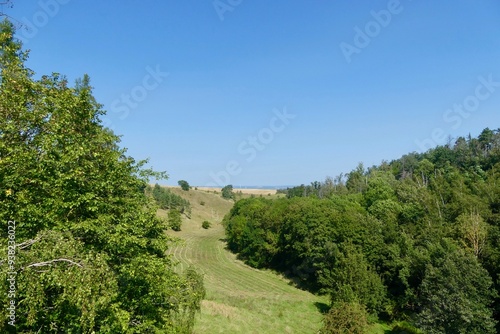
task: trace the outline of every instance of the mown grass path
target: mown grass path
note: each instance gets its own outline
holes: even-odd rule
[[[321,325],[322,316],[319,309],[328,300],[295,288],[289,281],[270,271],[253,269],[237,259],[235,255],[228,251],[225,247],[223,226],[219,222],[232,205],[215,194],[197,191],[182,194],[191,201],[193,208],[192,218],[183,222],[182,231],[178,232],[169,231],[170,235],[180,238],[182,242],[171,246],[169,251],[173,260],[178,262],[178,269],[183,270],[193,264],[199,272],[203,272],[207,295],[202,304],[202,309],[196,320],[195,333],[317,333]],[[202,220],[210,220],[213,226],[207,230],[201,227]]]

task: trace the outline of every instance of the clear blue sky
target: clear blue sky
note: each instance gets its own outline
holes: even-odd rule
[[[170,177],[166,184],[176,184],[180,178],[199,186],[217,182],[238,185],[286,185],[306,183],[352,170],[361,161],[368,167],[412,151],[423,151],[433,143],[444,144],[446,136],[477,135],[485,127],[500,128],[500,2],[496,0],[472,1],[457,0],[435,1],[413,0],[390,1],[222,0],[160,0],[154,1],[108,0],[53,0],[27,1],[13,0],[14,8],[3,11],[31,28],[19,30],[18,35],[31,51],[28,66],[39,75],[59,72],[72,81],[86,73],[90,75],[96,98],[108,112],[106,121],[117,134],[123,135],[122,143],[136,159],[150,158],[152,168],[167,171]]]

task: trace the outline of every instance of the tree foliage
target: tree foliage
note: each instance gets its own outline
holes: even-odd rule
[[[370,266],[361,251],[351,244],[345,244],[343,252],[339,253],[336,259],[336,266],[332,273],[332,285],[331,296],[333,304],[341,302],[359,302],[372,312],[382,311],[383,302],[386,295],[385,288],[380,277]]]
[[[392,320],[410,321],[425,332],[474,333],[499,333],[500,304],[500,205],[500,131],[486,128],[476,139],[471,136],[458,138],[454,145],[439,146],[424,153],[410,153],[398,159],[367,168],[360,164],[352,172],[319,182],[281,190],[288,197],[274,200],[252,198],[239,200],[223,221],[226,232],[228,247],[249,264],[256,267],[268,267],[283,272],[300,285],[313,291],[330,295],[333,305],[340,303],[359,303],[368,312]]]
[[[487,224],[480,215],[472,213],[469,214],[465,213],[459,216],[456,221],[459,232],[466,247],[472,250],[472,251],[476,257],[479,257],[483,251],[487,238],[488,230],[488,226]]]
[[[178,184],[181,188],[181,189],[185,191],[189,191],[191,187],[190,186],[188,182],[184,180],[180,180],[179,179]]]
[[[156,202],[159,207],[164,210],[176,210],[185,215],[189,217],[191,213],[191,205],[189,201],[180,196],[175,194],[168,188],[162,187],[158,184],[155,184],[154,187],[148,185],[146,189],[146,194],[152,196]]]
[[[0,26],[0,225],[5,232],[9,221],[15,221],[16,258],[13,264],[16,274],[16,313],[15,326],[18,332],[33,333],[186,333],[191,331],[195,312],[199,309],[202,292],[201,278],[191,272],[181,275],[173,271],[173,265],[166,252],[170,240],[164,232],[167,227],[163,221],[156,218],[156,205],[144,192],[150,177],[163,178],[165,173],[157,173],[144,168],[145,161],[137,162],[119,147],[119,137],[101,125],[100,117],[105,113],[94,99],[87,75],[72,88],[59,74],[46,75],[35,81],[32,71],[24,66],[27,55],[15,39],[13,26],[5,20]],[[8,255],[7,239],[0,240],[1,291],[8,291]],[[0,333],[9,331],[6,312],[1,312]],[[11,302],[6,293],[2,293],[0,299],[3,306]]]
[[[221,193],[222,197],[226,199],[234,199],[235,197],[235,195],[233,191],[233,186],[231,185],[226,185],[226,186],[222,188]]]
[[[347,333],[352,334],[364,334],[368,333],[369,326],[368,321],[368,315],[362,304],[355,302],[339,302],[334,305],[325,316],[323,327],[320,332],[322,334],[343,334]]]
[[[168,223],[170,228],[175,231],[181,231],[182,219],[181,215],[179,211],[175,209],[171,209],[168,214]]]
[[[495,333],[495,324],[491,317],[493,311],[488,307],[497,293],[491,289],[492,280],[484,268],[482,268],[475,257],[461,250],[448,250],[442,254],[443,258],[437,258],[434,263],[427,264],[423,280],[419,288],[419,306],[421,310],[417,316],[417,324],[427,333]]]

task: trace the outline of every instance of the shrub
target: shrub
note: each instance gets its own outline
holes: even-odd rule
[[[205,221],[202,222],[202,227],[205,229],[207,229],[211,227],[211,223],[210,222],[205,220]]]
[[[180,212],[174,209],[173,209],[169,211],[168,216],[168,221],[170,228],[175,231],[180,231],[181,229],[181,227],[182,221]]]
[[[335,304],[326,315],[324,319],[324,324],[320,333],[325,334],[341,334],[346,333],[359,334],[363,334],[367,333],[367,329],[369,326],[367,318],[367,312],[364,306],[356,302],[341,302]]]

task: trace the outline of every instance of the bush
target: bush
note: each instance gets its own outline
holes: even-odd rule
[[[168,221],[170,228],[175,231],[180,231],[181,229],[182,221],[180,212],[174,209],[173,209],[169,211],[168,216]]]
[[[367,312],[364,306],[356,302],[342,302],[334,304],[334,305],[327,314],[324,319],[324,325],[320,332],[323,334],[341,334],[346,333],[359,334],[363,334],[367,333],[367,329],[369,326],[367,318]]]
[[[205,221],[202,222],[202,227],[205,229],[207,229],[211,227],[211,223],[210,222],[205,220]]]
[[[203,200],[198,203],[203,206],[206,204],[205,201],[203,201]]]

